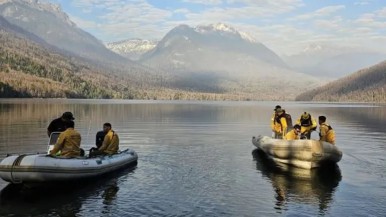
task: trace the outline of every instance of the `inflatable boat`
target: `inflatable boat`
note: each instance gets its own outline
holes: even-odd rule
[[[10,155],[4,158],[0,163],[0,178],[8,182],[16,184],[29,183],[55,182],[60,181],[71,181],[79,179],[85,179],[103,175],[121,169],[131,167],[129,166],[137,164],[138,154],[133,150],[127,149],[112,155],[105,155],[90,157],[88,155],[81,157],[67,158],[56,156],[51,156],[45,153],[43,154],[24,154]],[[48,152],[51,150],[59,134],[55,132],[51,135],[48,147]]]
[[[342,157],[342,152],[334,145],[327,142],[320,141],[316,140],[290,140],[274,139],[270,137],[265,136],[252,137],[252,142],[257,148],[261,150],[270,158],[276,162],[293,165],[300,168],[309,169],[322,166],[324,164],[336,163],[340,161]]]
[[[52,157],[46,154],[32,154],[12,155],[3,159],[0,164],[0,177],[5,181],[17,184],[24,183],[49,182],[60,181],[68,181],[78,179],[83,179],[98,176],[124,168],[137,163],[137,155],[133,150],[127,149],[125,150],[113,155],[107,155],[90,158],[86,157],[68,158]]]

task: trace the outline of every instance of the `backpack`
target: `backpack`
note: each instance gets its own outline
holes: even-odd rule
[[[103,131],[98,131],[96,135],[96,147],[99,148],[102,146],[105,135],[105,132]]]

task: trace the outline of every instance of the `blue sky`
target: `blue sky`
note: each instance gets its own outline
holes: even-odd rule
[[[386,52],[386,1],[382,0],[239,0],[182,0],[178,1],[170,0],[46,0],[61,5],[62,10],[69,15],[70,19],[80,27],[104,42],[112,42],[134,38],[160,40],[170,30],[180,24],[186,24],[191,26],[204,25],[216,23],[224,23],[230,25],[239,30],[252,35],[255,39],[281,55],[298,53],[310,44],[329,44],[343,46],[362,47]]]

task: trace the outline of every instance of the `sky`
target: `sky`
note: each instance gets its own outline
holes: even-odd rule
[[[382,0],[178,0],[46,0],[52,3],[59,4],[63,10],[77,26],[90,33],[100,40],[105,43],[137,38],[151,40],[161,40],[168,31],[181,24],[186,24],[192,27],[218,23],[223,23],[247,33],[280,55],[290,55],[298,53],[310,45],[323,44],[339,47],[354,47],[386,52],[386,1]]]

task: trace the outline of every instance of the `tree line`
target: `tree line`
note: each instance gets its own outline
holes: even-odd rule
[[[377,102],[381,103],[386,102],[386,61],[385,61],[378,64],[368,68],[359,71],[343,78],[337,80],[328,84],[310,91],[303,93],[296,97],[296,100],[301,101],[319,101],[342,102]]]

